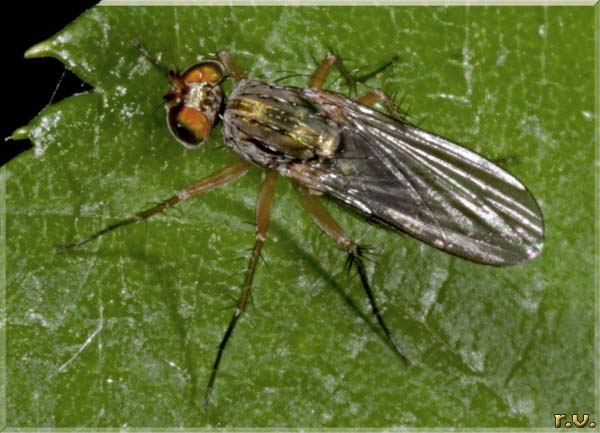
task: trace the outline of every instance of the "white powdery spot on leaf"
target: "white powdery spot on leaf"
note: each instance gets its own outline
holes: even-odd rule
[[[423,313],[421,318],[423,321],[427,314],[430,310],[432,306],[435,302],[437,298],[437,291],[432,289],[424,291],[420,299],[422,307]]]
[[[39,125],[31,130],[30,137],[31,141],[35,143],[34,154],[37,157],[41,157],[44,155],[51,140],[53,132],[58,126],[62,119],[62,112],[57,112],[43,117],[42,117]]]
[[[447,268],[436,268],[431,271],[429,280],[431,285],[425,290],[423,292],[419,300],[420,306],[421,306],[420,321],[425,322],[432,309],[437,302],[440,291],[447,282],[449,275]]]
[[[460,350],[459,352],[463,360],[469,367],[478,372],[484,372],[484,367],[485,361],[484,356],[481,352],[475,351]]]
[[[124,105],[122,106],[120,112],[119,110],[119,115],[123,118],[131,119],[132,118],[137,114],[138,114],[137,106],[134,104],[130,104],[128,105]]]
[[[115,88],[116,95],[123,96],[127,94],[127,88],[123,86],[119,85],[118,84]]]
[[[540,25],[538,28],[538,33],[541,37],[545,37],[546,32],[546,28],[545,25]]]
[[[370,339],[366,336],[359,336],[361,337],[352,338],[351,341],[350,345],[351,353],[350,355],[352,359],[356,359],[357,356],[364,350],[365,346],[369,340]]]
[[[27,312],[28,319],[30,324],[37,323],[41,325],[41,326],[45,328],[49,328],[51,326],[50,325],[44,316],[41,314],[30,308]]]
[[[515,413],[526,416],[530,416],[534,413],[535,409],[535,403],[531,398],[525,397],[515,399],[512,395],[508,395],[508,404],[512,412]]]

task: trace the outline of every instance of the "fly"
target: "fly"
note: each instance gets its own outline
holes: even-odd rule
[[[224,143],[241,156],[241,160],[191,185],[154,207],[111,225],[77,242],[56,249],[60,251],[80,246],[121,226],[142,221],[188,198],[225,185],[243,176],[253,164],[264,167],[265,175],[257,200],[255,241],[235,309],[217,351],[202,406],[206,411],[223,352],[247,303],[262,247],[266,240],[277,178],[281,176],[291,179],[303,206],[317,226],[348,254],[348,264],[356,268],[373,313],[391,348],[408,365],[408,360],[381,316],[364,264],[363,249],[350,238],[320,203],[318,195],[326,195],[335,198],[372,221],[410,235],[430,246],[473,262],[497,266],[508,266],[533,259],[541,253],[544,240],[543,216],[533,196],[519,180],[487,159],[446,139],[407,123],[397,112],[391,99],[381,90],[371,91],[355,99],[322,88],[333,65],[342,69],[336,56],[328,53],[312,75],[306,87],[283,86],[245,77],[227,52],[218,52],[219,61],[205,60],[180,73],[170,71],[168,76],[174,88],[165,97],[168,125],[175,138],[187,147],[198,147],[206,141],[221,112]],[[223,109],[221,84],[226,77],[224,66],[235,85]],[[160,63],[136,43],[144,55],[160,67]],[[376,102],[382,102],[388,114],[372,108]]]

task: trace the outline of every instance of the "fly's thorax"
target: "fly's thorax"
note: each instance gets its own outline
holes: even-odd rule
[[[171,72],[169,77],[173,85],[173,91],[165,95],[168,125],[171,132],[180,143],[189,148],[195,148],[203,144],[210,135],[211,129],[216,122],[218,113],[222,103],[223,97],[220,85],[223,78],[223,69],[219,62],[209,60],[205,60],[189,68],[181,74]]]
[[[224,122],[223,133],[226,144],[247,158],[261,165],[276,164],[293,161],[305,161],[330,158],[334,155],[339,145],[340,137],[336,124],[320,114],[318,110],[307,100],[302,97],[301,89],[268,84],[257,80],[242,80],[230,96],[224,114]]]

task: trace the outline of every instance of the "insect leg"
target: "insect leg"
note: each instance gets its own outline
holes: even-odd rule
[[[393,54],[391,58],[382,64],[381,64],[374,69],[370,71],[354,77],[354,80],[361,83],[366,81],[371,78],[381,73],[386,69],[393,64],[399,59],[399,55]]]
[[[342,56],[335,50],[331,47],[328,47],[329,52],[335,57],[335,65],[339,72],[341,76],[348,86],[350,95],[356,95],[356,82],[355,78],[352,74],[346,67],[343,60]]]
[[[336,64],[337,58],[335,55],[330,52],[328,52],[325,57],[321,63],[314,72],[310,78],[308,83],[308,87],[318,89],[322,88],[326,80],[332,65]]]
[[[351,95],[356,95],[356,83],[364,81],[382,71],[392,64],[399,58],[396,54],[389,60],[375,70],[363,75],[359,77],[354,77],[346,68],[341,57],[337,52],[330,48],[330,50],[312,75],[308,83],[308,87],[319,89],[323,87],[332,65],[335,65],[346,82],[350,90]]]
[[[404,117],[398,110],[392,99],[381,89],[374,89],[356,98],[356,102],[360,104],[365,105],[371,107],[378,102],[382,102],[385,108],[392,117],[397,120],[404,120]]]
[[[203,411],[207,410],[210,397],[216,377],[223,352],[236,324],[244,310],[246,304],[250,295],[251,286],[262,247],[266,239],[271,211],[274,199],[274,195],[277,177],[276,171],[266,170],[266,176],[261,187],[257,202],[256,217],[256,239],[246,271],[245,277],[241,292],[237,304],[226,331],[218,348],[218,352],[214,361],[211,374],[203,401],[202,406]]]
[[[239,67],[227,51],[219,51],[218,56],[223,63],[226,67],[230,74],[232,78],[233,83],[236,84],[241,80],[245,78],[245,74],[241,72]]]
[[[218,171],[196,183],[191,185],[155,206],[151,208],[137,213],[132,217],[116,222],[94,233],[90,236],[73,243],[55,248],[55,252],[61,252],[65,250],[81,246],[117,228],[142,221],[173,206],[177,203],[188,198],[219,187],[224,185],[244,175],[250,167],[250,163],[244,160]]]
[[[407,364],[410,363],[389,330],[380,313],[369,281],[362,257],[361,248],[348,237],[340,226],[320,203],[315,196],[311,195],[307,189],[299,185],[295,185],[300,197],[303,206],[318,227],[337,242],[339,246],[349,254],[349,263],[355,265],[359,275],[361,282],[370,302],[372,310],[389,343],[398,356]]]

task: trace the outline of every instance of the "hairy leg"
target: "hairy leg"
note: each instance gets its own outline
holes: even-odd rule
[[[250,295],[251,286],[262,247],[266,239],[271,211],[274,199],[274,195],[277,177],[277,173],[270,170],[266,170],[266,176],[262,184],[257,202],[256,217],[256,235],[255,244],[247,267],[244,281],[240,295],[235,309],[227,329],[219,346],[207,387],[202,406],[203,411],[207,410],[210,398],[223,352],[232,334],[236,324],[243,312]]]
[[[96,232],[91,235],[76,242],[55,248],[55,252],[61,252],[68,249],[79,247],[117,228],[142,221],[175,205],[175,204],[188,198],[225,185],[237,179],[246,173],[251,164],[246,161],[241,161],[237,163],[218,171],[196,183],[189,186],[155,206],[149,209],[137,213],[131,217],[114,223]]]
[[[338,243],[338,245],[349,254],[349,263],[355,265],[363,287],[369,299],[372,310],[389,343],[397,355],[407,364],[410,364],[399,345],[393,337],[382,317],[376,302],[374,294],[368,279],[361,252],[361,248],[347,236],[337,222],[333,219],[329,213],[320,203],[317,198],[313,195],[304,187],[296,185],[296,189],[299,193],[302,205],[309,214],[317,226],[325,233]]]
[[[379,89],[375,89],[364,94],[360,96],[356,99],[356,102],[371,107],[378,102],[382,102],[385,108],[392,117],[397,120],[403,121],[404,117],[398,110],[391,97],[388,96],[383,90]]]
[[[337,57],[331,53],[327,53],[327,54],[321,63],[313,73],[309,80],[308,87],[318,89],[322,88],[326,80],[328,75],[331,68],[337,61]]]
[[[245,75],[238,66],[231,56],[227,51],[219,51],[218,56],[225,66],[229,72],[232,78],[233,83],[236,84],[241,80],[245,78]]]

